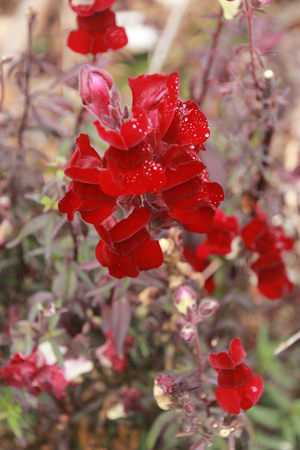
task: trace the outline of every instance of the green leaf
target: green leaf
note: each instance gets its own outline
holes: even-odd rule
[[[94,287],[94,283],[91,280],[87,273],[80,269],[77,265],[78,264],[73,263],[72,265],[79,278],[91,289],[95,288]]]
[[[19,425],[18,421],[15,417],[11,416],[10,415],[7,419],[9,425],[15,435],[19,438],[23,437],[22,436],[22,430]]]
[[[45,231],[45,236],[44,234],[45,242],[45,258],[46,262],[49,262],[51,256],[52,242],[52,232],[56,216],[56,214],[52,214],[46,226]]]
[[[271,384],[267,382],[265,385],[264,390],[265,388],[265,394],[267,394],[272,403],[277,406],[281,409],[288,411],[292,410],[293,404],[288,398],[287,395],[280,390],[278,386],[276,386],[276,387]]]
[[[54,353],[57,359],[58,364],[60,365],[63,370],[64,368],[64,362],[63,357],[60,351],[56,341],[52,339],[51,338],[50,342]]]
[[[156,419],[152,425],[147,435],[146,440],[146,449],[149,450],[153,450],[155,446],[157,441],[166,427],[175,420],[178,416],[178,412],[177,412],[173,410],[169,410],[160,414]]]
[[[126,290],[128,288],[132,281],[132,278],[128,277],[126,277],[122,284],[121,288],[118,294],[118,297],[121,297]]]
[[[6,419],[7,417],[7,412],[0,412],[0,421]]]
[[[66,300],[70,300],[74,298],[76,294],[78,282],[77,281],[77,276],[72,264],[68,264],[65,269],[54,278],[52,285],[52,290],[56,295],[58,297]]]
[[[287,442],[280,438],[273,437],[268,434],[268,435],[263,434],[259,432],[255,432],[256,436],[257,442],[262,449],[265,450],[294,450],[291,444]]]
[[[103,286],[97,288],[87,292],[87,294],[85,295],[87,298],[95,296],[108,291],[114,287],[118,282],[118,280],[113,280],[108,283],[107,283]]]
[[[280,428],[280,426],[282,415],[276,410],[262,406],[255,406],[255,407],[248,411],[248,414],[253,421],[274,430]]]
[[[51,214],[44,214],[36,217],[31,220],[24,225],[20,231],[17,237],[8,243],[6,244],[6,248],[12,248],[16,246],[26,237],[31,234],[33,234],[40,230],[46,226],[51,216]]]

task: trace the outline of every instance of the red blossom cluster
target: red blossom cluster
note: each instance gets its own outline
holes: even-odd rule
[[[294,243],[293,239],[286,236],[284,232],[281,228],[270,225],[267,215],[256,206],[254,218],[240,231],[246,248],[250,251],[258,254],[257,260],[251,265],[251,269],[255,272],[258,278],[258,288],[268,299],[273,300],[279,298],[292,291],[294,285],[289,281],[282,258],[283,253],[293,249]]]
[[[149,230],[167,228],[177,222],[186,230],[201,233],[210,232],[216,209],[224,197],[223,188],[217,183],[211,183],[199,156],[199,150],[205,150],[203,144],[210,135],[206,118],[193,101],[182,102],[178,99],[179,83],[179,73],[144,75],[128,80],[133,96],[131,116],[127,107],[122,110],[120,104],[120,95],[109,74],[98,68],[86,66],[81,70],[80,83],[80,94],[84,105],[98,118],[94,123],[100,137],[110,145],[102,159],[90,145],[88,135],[80,135],[76,142],[76,150],[65,174],[72,179],[69,190],[59,204],[60,212],[67,213],[69,220],[73,220],[75,211],[79,211],[83,220],[94,225],[101,239],[96,250],[96,258],[115,278],[137,277],[140,271],[158,267],[163,263],[163,256],[159,244],[150,235]],[[119,221],[112,214],[117,208],[118,204],[128,217]]]
[[[186,259],[197,271],[202,272],[210,263],[208,259],[209,255],[214,255],[223,256],[229,254],[232,250],[231,246],[234,238],[240,234],[245,246],[248,251],[258,254],[257,260],[252,263],[250,267],[254,271],[258,278],[258,288],[261,293],[271,300],[277,299],[282,297],[293,289],[293,285],[288,278],[282,256],[285,251],[292,250],[294,245],[293,239],[286,236],[284,232],[281,228],[270,225],[267,215],[256,205],[254,209],[255,216],[239,233],[237,219],[233,216],[226,216],[224,212],[220,210],[216,211],[213,221],[213,227],[207,234],[206,240],[196,248],[195,252],[187,246],[184,247],[183,254]],[[204,287],[210,293],[214,292],[215,286],[211,276],[206,282]]]
[[[263,392],[264,387],[262,378],[258,375],[253,374],[253,369],[243,362],[247,354],[242,346],[239,338],[235,338],[230,342],[228,353],[222,352],[217,354],[211,353],[209,356],[212,367],[218,372],[218,387],[215,392],[217,401],[221,408],[232,414],[239,414],[241,409],[245,411],[258,403],[259,399]]]
[[[26,388],[31,395],[38,396],[42,392],[53,392],[57,398],[63,397],[65,394],[65,389],[69,384],[64,377],[63,371],[58,364],[48,365],[41,353],[40,353],[35,350],[26,358],[23,353],[15,354],[9,362],[7,366],[3,366],[0,371],[0,380],[5,379],[6,385],[21,388]]]
[[[129,42],[126,34],[124,28],[116,25],[115,13],[109,9],[117,0],[95,0],[92,5],[84,4],[74,5],[74,0],[69,0],[69,4],[72,9],[77,15],[77,19],[78,29],[70,32],[67,42],[67,46],[77,53],[84,54],[91,54],[95,55],[99,53],[104,53],[110,49],[115,50],[122,48]]]

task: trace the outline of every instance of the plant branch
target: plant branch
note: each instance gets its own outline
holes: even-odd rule
[[[209,78],[210,74],[213,64],[215,55],[215,51],[217,47],[222,29],[223,25],[223,10],[221,6],[219,13],[216,32],[215,32],[211,47],[209,51],[209,56],[207,64],[203,74],[202,89],[199,98],[197,102],[199,107],[201,106],[208,91]]]
[[[249,5],[248,0],[245,0],[246,11],[246,15],[248,23],[249,30],[250,48],[251,64],[252,74],[254,82],[255,87],[259,89],[260,89],[260,86],[257,78],[255,64],[255,59],[254,55],[255,47],[255,43],[253,27],[253,10]]]
[[[23,157],[22,153],[23,145],[23,134],[26,128],[26,125],[30,103],[30,97],[29,88],[31,72],[32,47],[32,32],[34,25],[36,14],[31,8],[28,8],[25,13],[28,24],[28,43],[27,54],[25,60],[25,71],[24,94],[24,104],[23,113],[21,119],[21,121],[18,132],[18,138],[19,146],[21,150],[21,157]]]

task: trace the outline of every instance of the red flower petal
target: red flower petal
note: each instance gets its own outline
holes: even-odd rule
[[[70,189],[60,201],[59,200],[58,206],[58,210],[62,213],[66,213],[69,221],[73,221],[74,219],[75,212],[79,210],[82,205],[83,202],[81,198],[80,198]]]
[[[217,354],[211,353],[210,352],[209,357],[212,367],[217,370],[222,369],[232,369],[234,368],[234,364],[231,359],[227,352],[221,352]]]
[[[96,0],[91,4],[85,4],[73,5],[73,0],[68,0],[69,4],[73,11],[79,15],[83,16],[87,16],[91,15],[95,12],[103,11],[113,5],[117,0]]]
[[[132,91],[133,97],[133,107],[140,106],[145,110],[146,110],[155,130],[155,142],[158,142],[166,132],[173,118],[178,98],[179,84],[179,74],[175,72],[170,75],[162,74],[146,75],[142,75],[134,79],[129,78],[129,85]]]
[[[234,364],[235,365],[241,364],[242,362],[245,358],[247,354],[243,347],[239,338],[234,338],[230,343],[228,353],[230,357]]]
[[[221,408],[226,411],[232,414],[239,414],[240,412],[240,408],[241,398],[238,394],[233,388],[229,387],[218,387],[215,392],[216,398],[217,401]]]
[[[199,213],[199,216],[196,222],[189,224],[182,223],[183,228],[187,231],[198,233],[208,233],[211,229],[213,225],[213,218],[215,214],[215,210],[213,208],[209,207],[202,207],[198,209]]]
[[[76,150],[71,160],[71,164],[69,168],[65,170],[65,175],[68,176],[74,180],[79,181],[85,183],[99,185],[100,170],[103,166],[101,159],[96,151],[90,146],[89,139],[88,135],[81,134],[76,141]]]
[[[264,386],[263,379],[258,375],[253,375],[244,385],[245,395],[252,403],[252,405],[256,405],[258,402],[264,390]]]
[[[218,377],[218,385],[225,387],[225,386],[230,387],[236,388],[240,386],[246,382],[253,374],[253,369],[247,365],[243,363],[236,365],[235,369],[229,370],[219,370]]]
[[[128,148],[133,147],[139,144],[144,139],[151,128],[146,113],[141,107],[136,107],[132,109],[132,116],[130,120],[121,125],[120,132],[113,130],[109,130],[104,127],[99,121],[93,122],[98,132],[100,138],[111,145],[113,147],[124,150],[128,150]]]
[[[138,264],[140,270],[149,270],[155,268],[157,268],[161,266],[163,262],[163,254],[159,242],[151,238],[140,245],[136,252],[136,256]]]
[[[164,185],[164,190],[168,189],[186,182],[193,178],[205,169],[205,165],[201,161],[196,153],[192,154],[188,152],[187,148],[176,146],[171,146],[167,152],[164,156],[162,163],[166,177],[166,182]],[[161,163],[160,159],[157,160]]]
[[[166,133],[163,138],[166,141],[173,144],[188,145],[195,145],[204,143],[210,135],[209,127],[206,118],[193,101],[181,102],[179,99],[178,102],[174,117],[167,132]]]
[[[102,239],[106,240],[104,233],[108,232],[112,244],[124,241],[132,236],[138,231],[142,229],[148,223],[151,218],[152,213],[150,209],[143,207],[145,208],[134,209],[128,217],[117,222],[109,220],[109,222],[104,222],[101,226],[97,227],[97,231]]]

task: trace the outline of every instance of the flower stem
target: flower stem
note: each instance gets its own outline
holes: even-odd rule
[[[255,53],[255,42],[253,28],[253,10],[249,5],[248,0],[245,0],[246,11],[246,15],[248,23],[249,30],[250,48],[251,62],[251,66],[254,83],[256,88],[260,88],[256,73],[255,62],[254,51]]]
[[[194,342],[194,347],[196,360],[198,367],[198,374],[199,380],[201,380],[202,374],[202,365],[201,350],[200,341],[197,328],[197,324],[195,320],[195,315],[193,314],[192,322],[192,326],[195,337]]]
[[[235,440],[234,436],[230,435],[228,438],[228,450],[235,450]]]
[[[215,54],[215,50],[218,44],[221,32],[223,25],[223,10],[221,6],[219,13],[216,32],[215,32],[211,47],[209,52],[209,56],[207,64],[202,77],[203,81],[202,84],[202,89],[199,98],[197,102],[199,107],[200,107],[203,102],[208,90],[209,77],[214,60]]]

